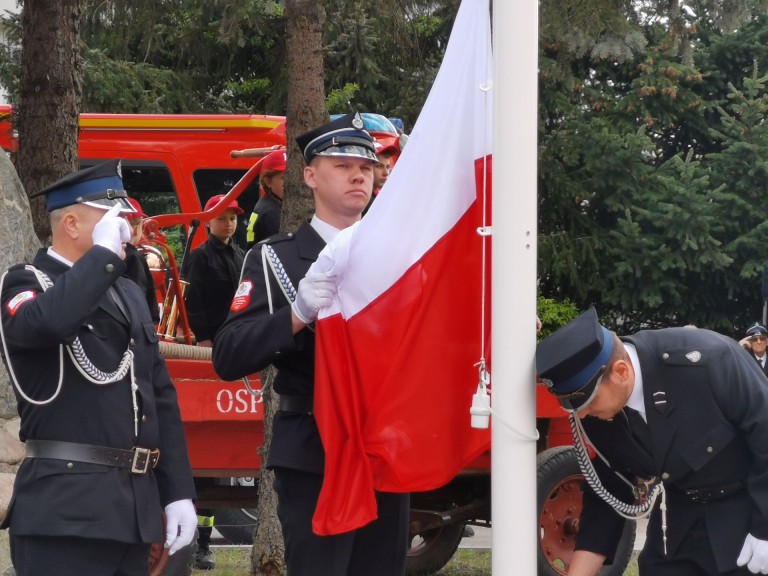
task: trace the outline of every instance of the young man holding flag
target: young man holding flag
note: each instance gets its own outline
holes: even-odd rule
[[[315,334],[312,326],[321,307],[329,305],[337,289],[335,277],[325,274],[306,274],[326,244],[358,221],[371,196],[373,183],[373,165],[377,161],[373,142],[358,114],[350,114],[298,137],[297,141],[307,163],[304,173],[305,182],[312,189],[316,207],[315,215],[296,232],[272,237],[259,244],[247,255],[238,288],[228,318],[218,333],[213,350],[214,368],[224,379],[233,380],[258,371],[273,363],[279,370],[274,386],[280,397],[279,410],[274,418],[272,443],[266,465],[274,471],[279,515],[285,543],[285,555],[289,576],[396,576],[404,574],[408,533],[409,499],[407,494],[377,493],[378,518],[358,529],[333,535],[319,536],[312,531],[312,521],[324,479],[325,453],[314,414],[315,360]]]

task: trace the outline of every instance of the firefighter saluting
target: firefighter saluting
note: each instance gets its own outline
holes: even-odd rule
[[[2,526],[10,529],[11,556],[18,576],[53,574],[60,576],[146,576],[150,544],[163,541],[172,553],[192,541],[197,520],[192,500],[195,494],[175,390],[160,356],[154,326],[143,294],[135,283],[120,276],[125,270],[124,245],[130,238],[130,228],[120,213],[133,212],[123,189],[118,161],[110,161],[69,175],[34,195],[45,195],[51,222],[52,245],[39,251],[32,266],[18,265],[5,272],[0,285],[3,357],[15,389],[21,421],[19,436],[26,444],[26,457],[18,471],[9,510]],[[165,534],[162,521],[163,510],[167,518]]]

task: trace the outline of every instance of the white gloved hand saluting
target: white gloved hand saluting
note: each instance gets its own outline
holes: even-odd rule
[[[93,244],[107,248],[122,258],[126,257],[125,256],[123,244],[129,242],[132,234],[130,226],[126,220],[120,214],[121,208],[119,205],[115,205],[108,211],[94,227],[92,234]]]
[[[308,273],[299,283],[296,298],[292,305],[292,310],[298,319],[305,324],[309,324],[315,320],[321,308],[328,306],[332,303],[332,300],[337,291],[336,280],[336,276],[329,276],[324,273]]]
[[[739,567],[746,565],[749,571],[755,574],[768,574],[768,541],[760,540],[748,533],[737,561]]]
[[[196,511],[191,499],[174,501],[165,507],[166,521],[166,538],[164,546],[169,549],[169,555],[173,555],[177,551],[183,547],[191,543],[194,537],[198,521]]]

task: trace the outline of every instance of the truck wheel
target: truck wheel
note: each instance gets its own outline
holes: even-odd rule
[[[253,544],[253,533],[256,522],[256,509],[244,508],[242,509],[218,509],[214,511],[215,523],[215,527],[224,538],[231,544]]]
[[[579,467],[574,447],[562,446],[541,452],[537,457],[537,504],[539,512],[540,539],[537,554],[538,576],[563,576],[567,574],[574,548],[579,525],[579,519],[582,508],[582,496],[581,485],[584,479]],[[620,576],[624,573],[633,551],[635,536],[636,522],[626,522],[617,550],[613,564],[605,566],[600,573],[601,576]]]
[[[406,576],[430,576],[438,572],[450,561],[457,549],[462,538],[464,525],[460,523],[454,523],[421,533],[411,534],[406,559]]]

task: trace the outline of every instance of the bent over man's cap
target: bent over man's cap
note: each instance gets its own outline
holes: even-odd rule
[[[599,324],[597,314],[594,308],[590,309],[559,329],[537,345],[536,364],[539,379],[560,402],[563,408],[568,411],[578,411],[587,406],[594,397],[613,350],[613,340],[611,332]]]
[[[758,336],[756,335],[768,336],[768,330],[763,326],[758,323],[754,323],[756,324],[747,329],[746,334],[747,337]]]
[[[78,203],[106,210],[110,209],[115,205],[121,205],[121,214],[128,214],[136,211],[130,203],[124,189],[120,167],[120,160],[111,160],[71,173],[56,181],[40,191],[30,194],[30,199],[45,194],[48,212]]]
[[[355,157],[367,159],[378,163],[372,137],[364,128],[364,123],[359,113],[350,113],[327,124],[296,137],[296,141],[308,165],[316,156]]]

